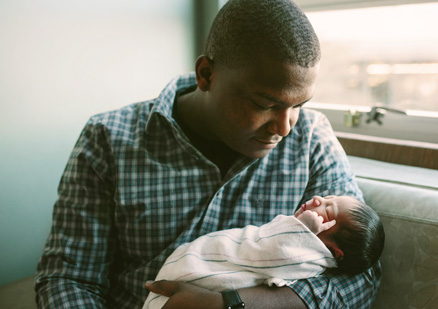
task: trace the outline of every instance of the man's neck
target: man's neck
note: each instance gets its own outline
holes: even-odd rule
[[[198,102],[200,97],[198,93],[199,89],[187,93],[183,92],[177,95],[173,112],[173,116],[192,143],[200,152],[220,169],[223,178],[227,172],[240,155],[222,142],[208,137],[209,128],[205,128],[205,123],[206,115],[204,115],[202,107],[202,102]]]

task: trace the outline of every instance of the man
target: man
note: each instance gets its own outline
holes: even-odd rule
[[[292,215],[298,206],[315,195],[348,195],[361,199],[361,194],[356,184],[344,153],[324,116],[300,107],[312,97],[320,58],[319,43],[309,21],[294,4],[286,0],[230,0],[220,11],[212,26],[204,55],[197,59],[195,73],[172,80],[158,98],[92,117],[84,129],[72,153],[59,187],[59,198],[55,206],[52,230],[38,268],[36,280],[37,297],[40,308],[141,308],[149,290],[171,297],[164,308],[225,308],[225,301],[221,294],[197,287],[193,284],[174,281],[152,282],[164,261],[176,247],[212,231],[249,225],[262,225],[279,214]],[[283,288],[255,287],[236,291],[248,308],[358,307],[370,307],[379,283],[380,269],[378,265],[363,274],[352,277],[329,275],[300,281]]]

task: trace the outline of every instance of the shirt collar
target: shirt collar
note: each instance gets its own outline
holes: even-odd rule
[[[175,122],[172,116],[172,112],[175,99],[177,91],[192,86],[196,84],[196,77],[194,72],[179,76],[170,81],[167,85],[162,91],[159,96],[156,100],[155,104],[152,110],[152,114],[155,113],[161,114],[163,116],[171,123]]]

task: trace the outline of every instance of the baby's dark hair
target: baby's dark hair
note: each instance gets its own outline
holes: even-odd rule
[[[293,64],[308,68],[315,66],[320,61],[320,47],[318,39],[310,22],[298,6],[289,0],[229,0],[218,13],[211,27],[204,51],[205,55],[216,62],[229,67],[240,67],[246,64],[254,56],[269,56],[276,60]]]
[[[350,274],[357,274],[366,270],[375,264],[380,257],[384,247],[385,235],[382,223],[377,213],[369,206],[361,202],[357,201],[358,205],[350,209],[349,213],[352,220],[348,223],[342,224],[336,233],[332,237],[338,246],[344,253],[343,258],[338,261],[338,270],[343,273]]]

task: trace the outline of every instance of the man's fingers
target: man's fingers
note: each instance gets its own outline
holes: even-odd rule
[[[161,280],[159,281],[148,281],[145,283],[145,287],[154,293],[169,297],[173,295],[178,286],[178,282],[174,281]]]

